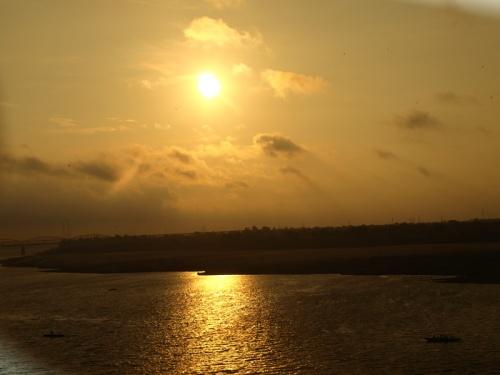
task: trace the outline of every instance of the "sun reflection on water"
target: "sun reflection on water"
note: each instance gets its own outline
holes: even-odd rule
[[[252,293],[244,276],[230,275],[196,277],[192,279],[192,293],[193,297],[185,314],[185,318],[188,323],[190,335],[186,352],[190,358],[184,358],[181,371],[190,371],[202,373],[217,371],[231,372],[240,370],[242,355],[249,349],[244,347],[251,339],[247,337],[249,330],[244,321],[249,309],[249,303]]]
[[[222,292],[226,291],[229,292],[240,284],[241,280],[241,275],[212,275],[210,276],[205,276],[201,277],[199,283],[202,287],[205,292],[213,293],[214,292]]]

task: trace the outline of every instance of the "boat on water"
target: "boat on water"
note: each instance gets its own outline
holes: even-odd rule
[[[57,333],[52,330],[47,333],[43,334],[43,337],[48,338],[60,338],[65,337],[65,335],[61,333]]]
[[[461,338],[455,336],[449,335],[433,335],[435,336],[425,337],[425,340],[429,343],[447,343],[460,342]]]

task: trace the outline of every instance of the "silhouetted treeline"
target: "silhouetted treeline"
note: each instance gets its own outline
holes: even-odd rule
[[[403,245],[487,242],[500,242],[500,218],[489,220],[452,221],[429,223],[402,223],[386,225],[368,225],[335,227],[285,228],[254,227],[241,230],[218,232],[197,232],[186,234],[178,234],[138,236],[116,236],[66,240],[60,243],[59,248],[54,251],[75,252],[87,251],[91,252],[116,251],[201,250],[205,249],[210,250],[288,249],[327,248]]]

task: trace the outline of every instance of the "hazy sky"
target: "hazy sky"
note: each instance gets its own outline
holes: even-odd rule
[[[500,216],[500,29],[499,2],[491,0],[474,1],[318,0],[121,0],[0,0],[0,137],[0,237],[62,234],[63,222],[72,233],[147,233],[238,228],[251,225],[286,226],[338,225],[414,220],[462,219],[481,216]],[[197,90],[197,78],[201,72],[210,72],[220,81],[221,95],[209,100]]]

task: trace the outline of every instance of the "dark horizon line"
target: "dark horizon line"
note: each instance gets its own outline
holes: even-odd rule
[[[464,219],[460,220],[452,219],[436,221],[406,221],[377,224],[356,224],[321,226],[322,225],[311,226],[270,226],[264,225],[259,227],[255,225],[238,229],[218,230],[197,230],[186,232],[180,232],[148,234],[144,233],[140,234],[113,234],[89,233],[66,237],[61,236],[41,235],[25,239],[16,238],[0,237],[0,247],[10,244],[20,244],[36,242],[50,244],[68,240],[88,239],[97,238],[128,237],[154,237],[177,236],[185,236],[210,233],[226,233],[250,231],[273,230],[288,230],[321,229],[336,229],[347,228],[370,227],[387,227],[401,225],[423,225],[449,223],[489,222],[500,221],[500,217],[482,218],[474,217],[476,218]]]

